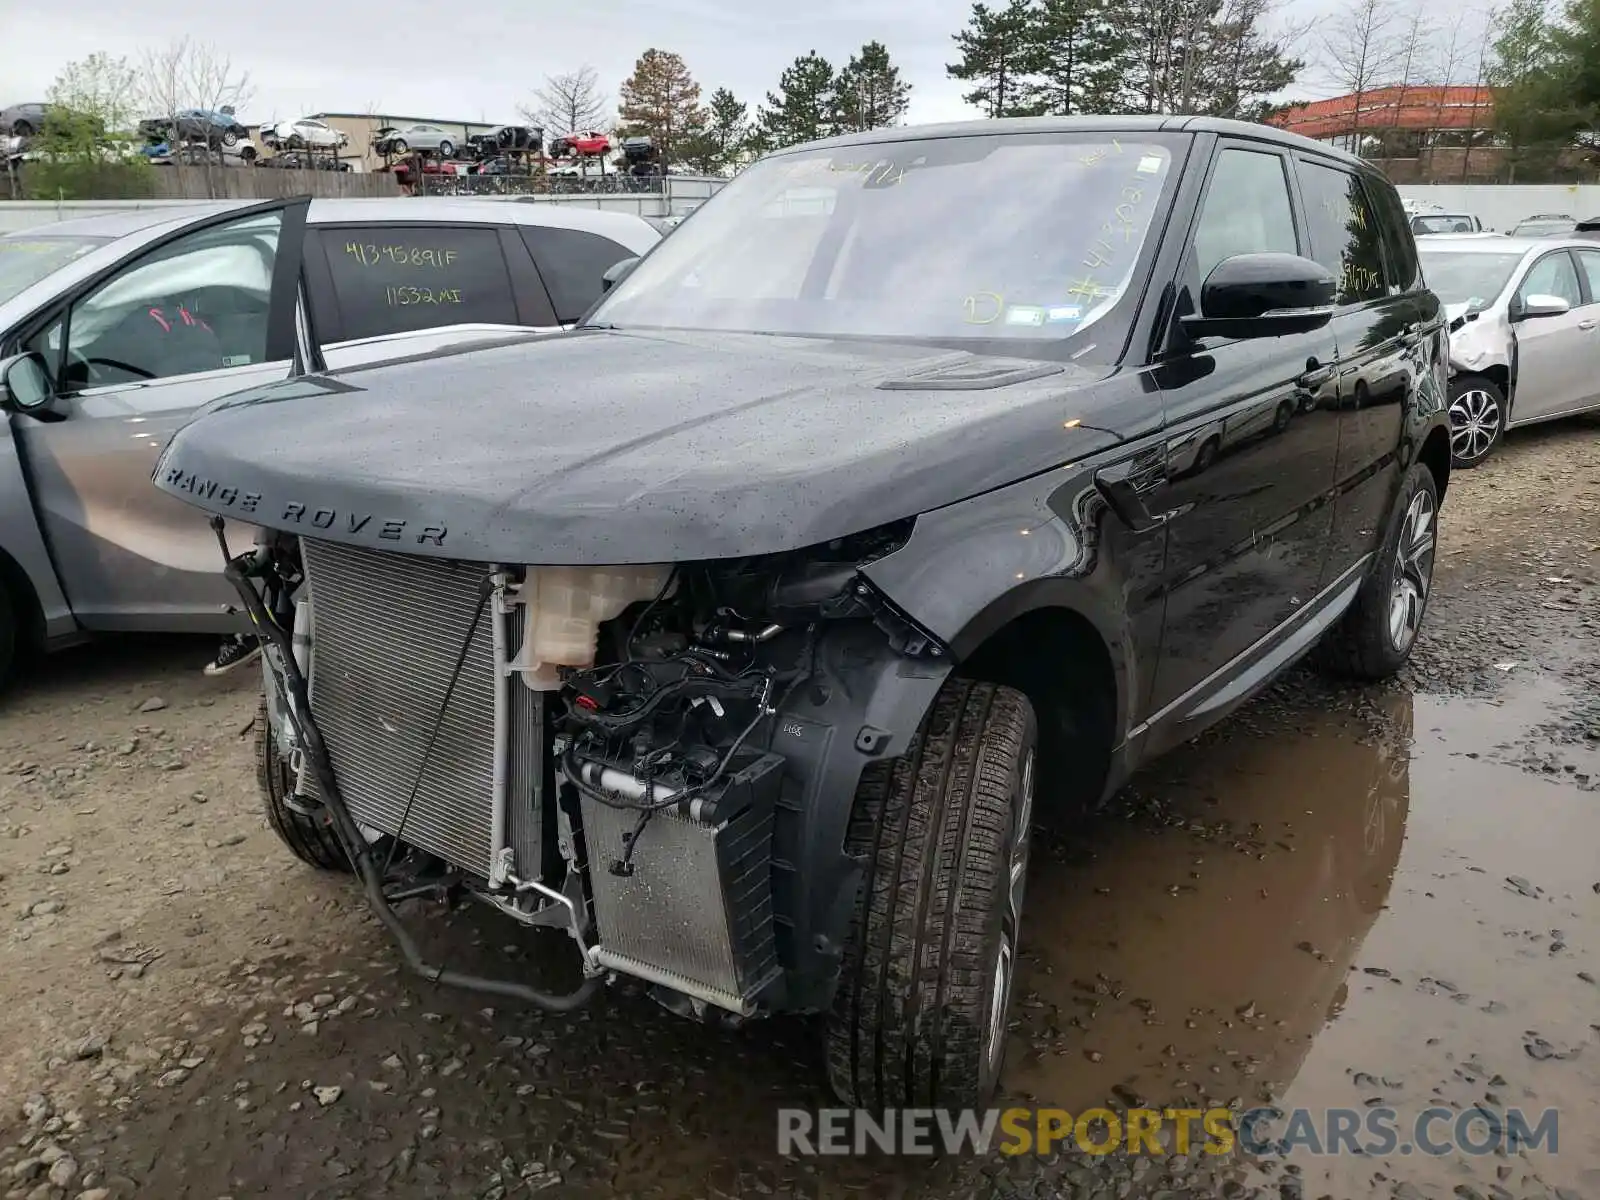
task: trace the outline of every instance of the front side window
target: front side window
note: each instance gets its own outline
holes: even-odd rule
[[[273,268],[283,213],[273,212],[189,234],[142,258],[76,302],[67,316],[64,353],[57,363],[57,377],[64,391],[142,381],[266,362]],[[60,335],[46,343],[52,349]]]
[[[522,227],[522,235],[549,292],[558,321],[565,323],[578,320],[602,295],[604,273],[619,261],[632,256],[631,251],[608,238],[582,230],[529,225]]]
[[[1577,307],[1582,301],[1577,275],[1570,255],[1563,250],[1543,257],[1531,268],[1518,291],[1518,298],[1525,301],[1533,295],[1552,296],[1564,300],[1572,307]]]
[[[898,141],[778,155],[743,172],[646,258],[604,301],[592,321],[620,328],[681,328],[815,336],[1064,343],[1096,329],[1089,341],[1073,344],[1065,353],[1119,355],[1147,259],[1147,234],[1171,191],[1174,155],[1187,146],[1183,135],[1084,133],[1059,135],[989,135]]]
[[[1227,148],[1219,156],[1209,184],[1194,238],[1194,258],[1199,281],[1203,282],[1217,264],[1227,258],[1243,254],[1265,252],[1298,253],[1297,239],[1283,157],[1276,154]]]
[[[321,238],[332,279],[342,337],[350,340],[465,323],[518,324],[519,316],[497,229],[426,226],[372,225],[323,229]]]
[[[1389,283],[1382,251],[1382,230],[1358,176],[1345,170],[1302,160],[1300,170],[1312,239],[1313,257],[1340,281],[1336,303],[1346,305],[1381,299],[1388,294]]]

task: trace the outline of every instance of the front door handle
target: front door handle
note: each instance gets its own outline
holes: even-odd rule
[[[1592,319],[1584,319],[1577,323],[1580,330],[1593,330],[1596,326],[1596,321]]]

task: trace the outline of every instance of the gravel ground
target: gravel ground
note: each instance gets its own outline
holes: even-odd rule
[[[1516,434],[1486,467],[1458,476],[1446,501],[1436,598],[1407,677],[1383,688],[1340,692],[1299,671],[1213,733],[1146,771],[1089,827],[1044,839],[1030,886],[1019,1002],[1004,1087],[1010,1101],[1069,1107],[1190,1102],[1327,1106],[1560,1108],[1560,1151],[1436,1158],[1125,1156],[780,1159],[774,1109],[827,1105],[810,1030],[801,1021],[712,1030],[672,1018],[627,986],[571,1017],[546,1017],[402,978],[388,944],[348,882],[306,870],[280,848],[260,815],[251,762],[254,679],[210,681],[198,672],[212,644],[173,639],[105,642],[54,658],[0,704],[0,1195],[8,1198],[469,1196],[1197,1196],[1600,1197],[1600,840],[1600,428],[1580,423]],[[464,968],[514,958],[530,976],[560,984],[576,970],[564,936],[521,931],[485,910],[414,910],[429,947]]]

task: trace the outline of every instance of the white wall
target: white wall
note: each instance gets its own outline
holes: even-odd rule
[[[133,201],[77,201],[61,202],[39,201],[0,201],[0,235],[65,220],[111,214],[136,209],[152,208],[191,207],[198,202],[190,200],[137,200]]]
[[[1445,210],[1476,214],[1487,228],[1505,232],[1522,220],[1536,213],[1565,213],[1579,219],[1600,216],[1600,185],[1402,185],[1397,188],[1402,196],[1440,204]]]

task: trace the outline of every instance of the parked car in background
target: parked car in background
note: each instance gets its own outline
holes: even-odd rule
[[[374,137],[372,144],[375,151],[381,155],[402,155],[413,150],[426,152],[448,158],[455,155],[459,137],[451,131],[439,126],[425,123],[415,123],[404,127],[380,129]]]
[[[1417,214],[1410,217],[1411,228],[1415,236],[1483,232],[1483,226],[1478,217],[1472,214],[1439,212]]]
[[[1401,668],[1424,622],[1449,463],[1444,320],[1394,188],[1370,163],[1265,125],[1197,117],[1094,117],[881,129],[782,150],[742,172],[629,270],[573,334],[295,377],[228,398],[176,433],[154,476],[166,496],[229,520],[247,495],[264,536],[229,568],[267,643],[265,719],[255,725],[264,807],[287,847],[309,864],[354,870],[409,966],[427,978],[566,1013],[622,978],[682,1016],[813,1014],[832,1088],[852,1108],[982,1109],[996,1090],[1007,1045],[1034,819],[1071,820],[1157,754],[1213,725],[1313,648],[1328,671],[1371,681]],[[481,898],[511,920],[566,929],[581,953],[583,982],[555,993],[514,967],[487,978],[429,964],[387,901],[435,881]],[[1239,431],[1200,472],[1175,478],[1168,463],[1218,422]]]
[[[1510,236],[1536,238],[1566,236],[1575,230],[1578,221],[1569,214],[1536,214],[1518,223],[1510,232]]]
[[[1417,243],[1427,281],[1444,302],[1450,322],[1450,407],[1453,465],[1473,468],[1495,451],[1507,429],[1600,409],[1600,245],[1580,239],[1512,238],[1499,239],[1432,237]]]
[[[187,165],[201,165],[236,160],[245,165],[253,164],[259,157],[259,151],[254,141],[247,138],[230,145],[221,145],[214,147],[193,144],[181,145],[175,150],[169,141],[149,143],[140,148],[140,153],[157,165],[166,165],[177,162]]]
[[[559,137],[550,143],[549,153],[552,158],[572,156],[589,157],[603,155],[609,153],[613,147],[611,139],[606,133],[597,131],[588,131]]]
[[[285,150],[259,161],[259,165],[264,168],[303,170],[349,171],[353,168],[350,160],[338,159],[327,153],[314,153],[302,150]]]
[[[41,354],[52,395],[48,407],[0,416],[0,676],[5,676],[18,645],[58,645],[92,630],[226,630],[237,622],[223,607],[235,599],[219,574],[215,538],[193,512],[149,486],[149,473],[165,441],[197,408],[228,392],[286,377],[296,352],[345,368],[397,353],[390,341],[405,336],[407,353],[557,330],[579,318],[600,295],[605,270],[656,245],[661,235],[645,221],[629,214],[460,200],[316,200],[255,205],[215,204],[127,212],[45,226],[0,238],[0,358],[27,351]],[[272,303],[287,288],[291,297],[302,274],[323,345],[296,347],[294,320],[274,321]],[[286,244],[304,249],[294,262],[279,254]]]
[[[40,102],[30,102],[13,105],[0,110],[0,135],[20,137],[30,137],[42,132],[48,110],[48,104]]]
[[[198,142],[204,145],[231,149],[250,139],[248,128],[236,119],[232,106],[224,106],[217,110],[190,108],[168,115],[153,116],[139,122],[139,132],[147,138],[180,142]]]
[[[1589,240],[1600,240],[1600,216],[1578,221],[1573,232],[1573,236]]]
[[[348,134],[335,129],[320,119],[306,117],[295,120],[264,125],[261,129],[261,141],[271,149],[298,149],[331,150],[348,146],[349,142]]]

